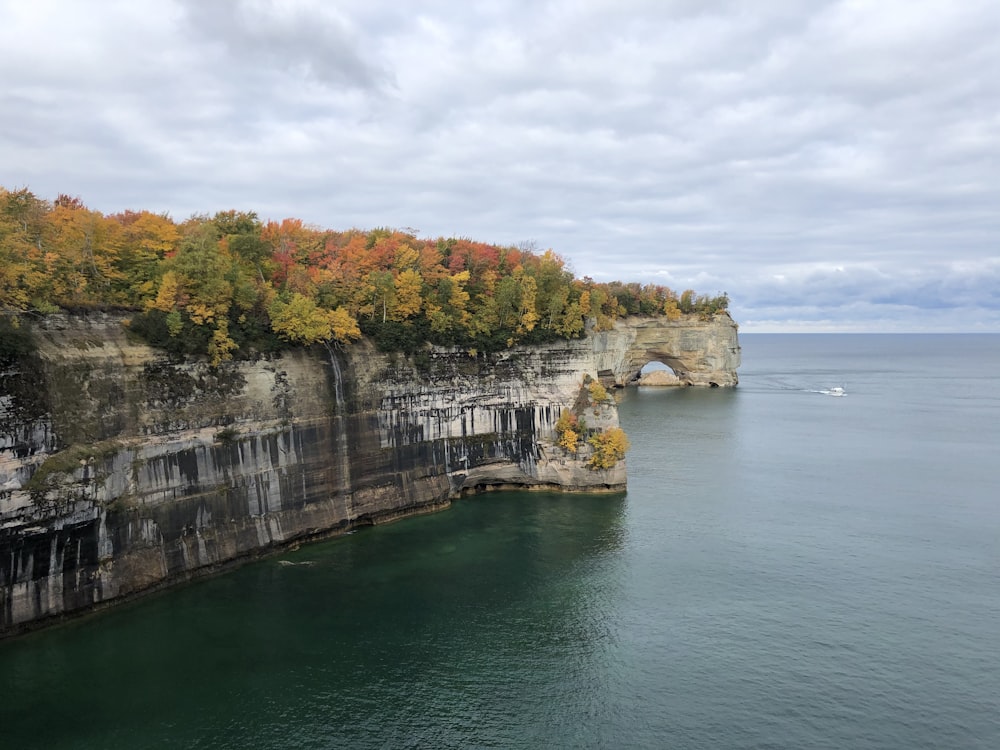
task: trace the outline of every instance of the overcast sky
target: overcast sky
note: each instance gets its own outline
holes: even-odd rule
[[[231,208],[256,211],[264,220],[292,216],[328,228],[390,226],[415,229],[420,236],[461,236],[504,244],[531,242],[562,254],[576,274],[728,293],[742,330],[1000,331],[1000,3],[996,0],[546,0],[402,2],[398,0],[0,0],[0,186],[31,189],[45,199],[67,192],[106,214],[128,208],[168,212],[174,219]]]

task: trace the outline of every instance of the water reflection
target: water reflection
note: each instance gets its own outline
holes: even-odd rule
[[[133,747],[164,742],[174,746],[301,746],[304,740],[354,747],[503,743],[503,727],[565,723],[565,732],[576,732],[582,717],[601,711],[600,686],[608,675],[607,654],[615,636],[612,613],[623,573],[619,554],[625,540],[624,497],[505,493],[460,501],[448,512],[408,520],[323,543],[97,617],[0,645],[0,688],[3,692],[4,737],[12,746],[85,747]]]

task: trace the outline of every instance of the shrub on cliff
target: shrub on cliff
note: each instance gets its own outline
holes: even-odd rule
[[[558,445],[569,452],[575,453],[580,439],[580,434],[581,428],[578,417],[574,413],[569,410],[564,409],[556,423],[557,441]]]
[[[625,455],[630,446],[626,434],[622,429],[614,427],[592,436],[588,441],[594,451],[588,462],[588,467],[595,470],[603,470],[613,468]]]
[[[591,400],[596,404],[600,404],[607,400],[608,396],[607,390],[604,387],[599,381],[595,380],[589,384],[588,389]]]

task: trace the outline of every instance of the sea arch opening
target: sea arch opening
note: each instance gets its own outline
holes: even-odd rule
[[[675,368],[658,358],[652,358],[637,371],[631,374],[626,384],[633,385],[680,386],[684,384]]]

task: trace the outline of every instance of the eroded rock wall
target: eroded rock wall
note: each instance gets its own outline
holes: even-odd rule
[[[84,610],[208,572],[284,545],[439,507],[458,494],[496,487],[547,487],[589,491],[623,490],[625,462],[603,472],[586,468],[587,447],[573,455],[556,446],[554,426],[562,409],[579,403],[584,375],[597,376],[598,362],[591,339],[513,350],[488,358],[438,348],[419,361],[383,354],[364,341],[345,350],[300,351],[214,368],[195,360],[176,361],[130,337],[118,318],[98,315],[87,318],[54,317],[34,327],[35,351],[0,371],[0,636],[58,615]],[[590,428],[617,426],[617,408],[610,402],[587,405]]]
[[[626,385],[636,381],[643,366],[652,361],[661,362],[671,368],[679,385],[732,387],[738,384],[737,370],[741,362],[741,352],[737,334],[738,326],[726,312],[707,317],[690,315],[674,320],[657,317],[632,316],[615,322],[613,330],[592,334],[597,365],[604,378],[618,385]]]
[[[119,317],[95,315],[23,323],[34,331],[31,351],[0,365],[0,637],[68,613],[83,611],[202,574],[295,542],[442,507],[458,494],[494,488],[557,488],[581,491],[624,490],[625,461],[606,471],[587,468],[588,445],[571,454],[556,445],[555,424],[564,408],[576,408],[592,431],[618,426],[614,400],[592,403],[583,384],[587,376],[618,384],[628,383],[653,358],[670,365],[684,384],[734,385],[739,356],[735,325],[725,314],[709,320],[630,319],[580,340],[515,349],[488,357],[437,348],[416,359],[379,353],[365,341],[341,351],[319,348],[211,368],[203,360],[175,360],[129,336]]]

